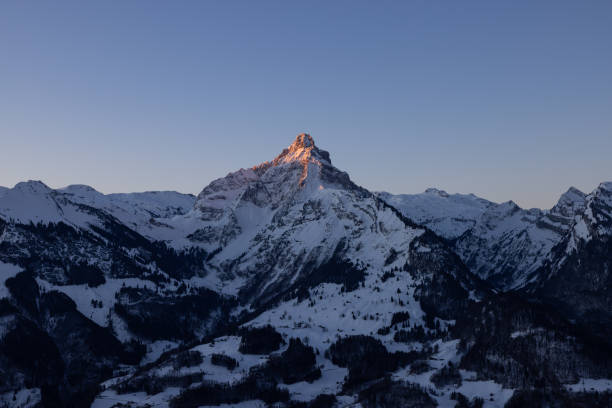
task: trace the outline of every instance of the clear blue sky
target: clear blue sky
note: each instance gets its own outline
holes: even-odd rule
[[[23,179],[40,179],[55,188],[74,183],[90,184],[105,193],[165,189],[196,193],[215,178],[274,157],[300,132],[310,132],[319,146],[331,152],[332,161],[365,188],[411,193],[433,186],[452,192],[472,192],[498,202],[512,199],[522,206],[548,207],[571,185],[590,192],[602,180],[612,180],[612,1],[432,1],[385,2],[329,1],[234,2],[230,1],[106,1],[0,2],[0,185],[10,186]]]

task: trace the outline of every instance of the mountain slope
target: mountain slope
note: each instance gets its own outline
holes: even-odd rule
[[[535,293],[535,297],[547,300],[560,307],[571,317],[586,324],[596,325],[603,335],[612,333],[612,182],[602,183],[586,198],[583,210],[575,215],[572,227],[562,241],[556,246],[546,263],[539,272],[543,277],[525,290]]]
[[[0,198],[0,370],[0,377],[12,379],[0,385],[0,395],[21,389],[26,394],[43,400],[47,406],[88,406],[100,381],[109,376],[120,363],[136,364],[142,357],[146,349],[136,342],[162,339],[180,341],[209,333],[221,320],[231,302],[197,284],[206,273],[201,250],[176,251],[161,243],[151,241],[124,224],[114,214],[147,224],[154,210],[175,212],[177,195],[181,212],[187,204],[175,193],[160,193],[171,199],[166,203],[150,193],[107,198],[87,187],[52,190],[40,182],[26,182],[2,191]],[[75,190],[84,191],[100,201],[92,202],[74,194]],[[168,320],[181,325],[179,331],[167,324]]]
[[[457,238],[476,225],[477,221],[484,212],[496,204],[471,194],[449,194],[442,190],[431,188],[420,194],[405,194],[395,195],[384,192],[378,193],[379,197],[399,210],[408,217],[418,223],[426,226],[441,236],[450,240]]]
[[[187,213],[192,208],[196,198],[191,195],[168,191],[164,192],[151,192],[105,195],[86,185],[72,185],[61,189],[53,190],[40,181],[28,181],[19,183],[10,189],[3,187],[0,191],[0,217],[7,221],[12,221],[23,224],[34,223],[57,223],[61,222],[78,227],[86,227],[97,222],[86,211],[85,206],[101,210],[117,218],[120,222],[144,235],[150,230],[159,225],[155,222],[155,218],[166,218]]]
[[[189,241],[211,254],[207,264],[217,275],[219,291],[237,295],[242,305],[234,314],[240,332],[258,329],[268,324],[289,343],[289,348],[265,347],[259,353],[275,351],[293,353],[292,345],[302,350],[297,354],[318,352],[302,379],[296,372],[297,380],[282,379],[285,385],[298,384],[289,388],[290,398],[309,400],[325,390],[337,395],[342,389],[342,373],[349,372],[320,353],[344,335],[363,336],[354,341],[374,342],[381,353],[391,350],[401,350],[402,359],[431,355],[429,340],[410,347],[408,339],[396,341],[397,335],[391,328],[406,327],[403,336],[409,337],[413,326],[424,333],[424,339],[439,340],[455,319],[475,301],[490,292],[486,286],[471,273],[439,237],[402,216],[398,211],[371,193],[353,183],[347,174],[333,167],[329,154],[317,147],[310,136],[303,134],[273,160],[248,169],[243,169],[214,181],[199,194],[193,212],[171,220],[172,225],[185,225],[194,218],[198,229],[188,234]],[[276,370],[285,370],[272,354],[260,361],[263,367],[240,355],[251,353],[236,343],[236,330],[196,348],[196,353],[216,351],[218,343],[232,359],[237,359],[244,368],[232,379],[251,382],[253,370],[276,384]],[[195,368],[180,372],[201,375],[206,379],[224,382],[210,365],[210,354]],[[106,395],[119,398],[115,393],[138,389],[137,385],[143,381],[141,372],[122,382]],[[191,395],[187,389],[179,398],[180,406],[205,405],[208,397]],[[364,382],[376,377],[353,375],[347,399],[353,401]],[[382,367],[374,375],[389,373],[407,365],[407,360],[396,367]],[[154,367],[155,372],[163,372],[166,361]],[[312,373],[311,385],[300,385]],[[426,335],[423,326],[429,324],[432,332]],[[154,381],[166,382],[151,372]],[[238,395],[244,391],[233,390],[231,394]]]

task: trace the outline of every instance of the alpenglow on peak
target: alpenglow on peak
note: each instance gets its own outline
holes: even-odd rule
[[[292,144],[289,148],[290,150],[293,149],[297,149],[304,148],[312,147],[316,146],[314,140],[310,134],[306,133],[303,133],[298,135]]]
[[[298,135],[290,146],[282,151],[280,155],[275,158],[272,163],[274,165],[291,162],[308,162],[310,159],[321,160],[331,164],[329,153],[316,147],[314,140],[310,134],[304,133]]]

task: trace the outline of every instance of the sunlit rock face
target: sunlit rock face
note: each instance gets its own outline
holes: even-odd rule
[[[267,161],[248,169],[241,169],[222,178],[215,180],[205,187],[198,196],[195,207],[201,211],[205,219],[208,213],[218,214],[217,210],[225,208],[243,200],[248,200],[257,196],[257,192],[261,192],[260,199],[267,199],[269,204],[274,204],[284,200],[305,189],[311,188],[340,187],[359,188],[352,184],[347,174],[338,170],[332,166],[329,153],[316,147],[313,138],[307,134],[299,134],[292,144],[271,161]]]

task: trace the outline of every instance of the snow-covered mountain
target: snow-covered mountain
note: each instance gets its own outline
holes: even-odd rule
[[[217,271],[223,290],[232,289],[256,300],[255,305],[283,295],[306,283],[313,284],[313,272],[332,260],[346,264],[345,268],[360,270],[364,273],[402,267],[408,263],[411,248],[418,245],[425,246],[421,238],[425,230],[406,223],[395,211],[369,192],[353,183],[347,174],[332,166],[329,153],[316,147],[311,136],[302,134],[276,158],[249,169],[242,169],[208,185],[198,196],[195,207],[201,225],[188,237],[192,242],[215,254],[210,263]]]
[[[402,213],[416,222],[431,229],[439,235],[450,240],[457,238],[476,225],[477,221],[486,210],[496,205],[496,204],[471,194],[449,194],[444,191],[429,187],[423,194],[405,194],[395,195],[384,192],[378,193],[379,197],[402,212]]]
[[[572,187],[562,195],[558,202],[551,210],[523,209],[511,201],[497,204],[472,195],[450,194],[432,188],[421,194],[411,195],[392,195],[388,193],[379,193],[380,197],[396,207],[406,216],[428,227],[441,236],[447,238],[457,253],[473,272],[492,283],[498,289],[507,290],[520,288],[537,278],[536,272],[542,265],[554,246],[560,242],[572,225],[574,215],[584,208],[585,194]]]
[[[325,290],[332,303],[344,298],[362,301],[364,308],[373,310],[379,302],[372,294],[399,298],[378,313],[379,324],[391,321],[397,307],[408,307],[417,323],[422,321],[422,307],[448,320],[487,290],[437,237],[403,218],[396,210],[350,180],[348,175],[332,166],[329,154],[317,147],[309,135],[299,135],[292,145],[270,162],[231,174],[206,186],[189,211],[190,198],[170,193],[135,195],[104,195],[82,185],[53,190],[39,182],[27,182],[5,191],[0,199],[0,259],[10,272],[5,283],[14,318],[5,324],[2,332],[18,332],[31,321],[38,330],[51,336],[49,348],[59,348],[58,360],[83,367],[94,363],[72,354],[65,338],[55,333],[69,330],[66,322],[49,327],[42,316],[53,316],[59,312],[44,305],[62,300],[71,314],[70,320],[83,319],[124,343],[113,356],[101,363],[106,367],[125,360],[126,351],[120,350],[132,341],[187,341],[216,331],[233,321],[247,321],[254,314],[277,308],[290,298],[305,303],[313,290]],[[70,383],[59,380],[54,386],[68,398],[76,398]],[[336,308],[328,317],[348,321],[348,317]],[[95,353],[87,341],[77,346],[86,354]],[[407,279],[390,281],[389,276],[401,272]],[[91,382],[100,377],[102,368],[96,366]],[[372,324],[355,326],[362,332],[372,329]],[[19,370],[17,362],[7,363],[8,370]],[[338,332],[335,327],[326,337]],[[435,287],[427,284],[435,279]],[[166,243],[155,240],[160,236]]]
[[[12,188],[3,187],[0,191],[0,217],[24,224],[31,223],[55,223],[62,222],[75,226],[85,226],[91,221],[82,205],[102,210],[115,217],[124,224],[144,235],[151,229],[156,226],[155,218],[166,218],[184,214],[192,209],[196,198],[192,195],[168,191],[159,191],[138,193],[116,194],[105,195],[86,185],[71,185],[61,189],[53,190],[40,181],[28,181],[19,183]]]
[[[17,184],[14,188],[1,190],[0,202],[0,331],[3,341],[0,353],[0,393],[22,389],[25,400],[41,398],[50,406],[72,405],[82,398],[88,399],[93,387],[120,363],[135,364],[142,356],[142,347],[131,342],[146,335],[156,339],[153,328],[170,315],[177,326],[173,338],[187,338],[196,332],[205,334],[214,324],[213,316],[224,307],[224,300],[214,293],[197,286],[184,290],[190,279],[205,275],[202,254],[196,251],[177,252],[164,244],[150,241],[135,230],[146,231],[149,225],[157,226],[152,217],[159,215],[165,216],[188,211],[196,197],[172,193],[149,193],[105,196],[88,187],[82,186],[53,190],[41,182],[30,181]],[[185,317],[176,312],[186,304],[199,309]]]
[[[330,154],[317,146],[310,135],[301,134],[273,160],[228,174],[208,184],[197,197],[170,192],[104,195],[85,185],[54,190],[37,181],[0,189],[0,379],[0,404],[59,406],[129,407],[270,406],[288,407],[471,406],[499,407],[537,399],[534,389],[575,383],[580,379],[612,378],[608,357],[612,345],[605,339],[592,346],[593,323],[580,329],[566,315],[548,307],[567,294],[563,286],[550,286],[569,275],[562,267],[574,253],[605,259],[610,229],[609,185],[586,197],[571,188],[551,211],[524,210],[512,203],[496,204],[472,195],[451,195],[432,189],[418,195],[373,194],[354,183],[347,174],[333,166]],[[588,304],[586,295],[573,299],[584,307],[606,308],[607,280],[599,285],[602,301]],[[522,287],[511,294],[498,293],[476,274],[503,288]],[[596,274],[577,278],[577,287],[590,283]],[[573,401],[573,394],[559,391],[557,398]],[[584,272],[578,266],[570,271],[576,277]],[[583,250],[596,241],[596,248]]]
[[[550,212],[554,214],[559,215],[566,217],[571,218],[584,210],[586,194],[579,190],[574,187],[570,187],[567,192],[564,193],[553,207]]]
[[[571,228],[551,253],[542,268],[538,271],[541,278],[525,289],[535,293],[535,297],[547,299],[558,306],[573,318],[584,323],[597,325],[602,335],[612,336],[612,182],[606,182],[601,184],[579,204],[580,211],[575,211]]]

